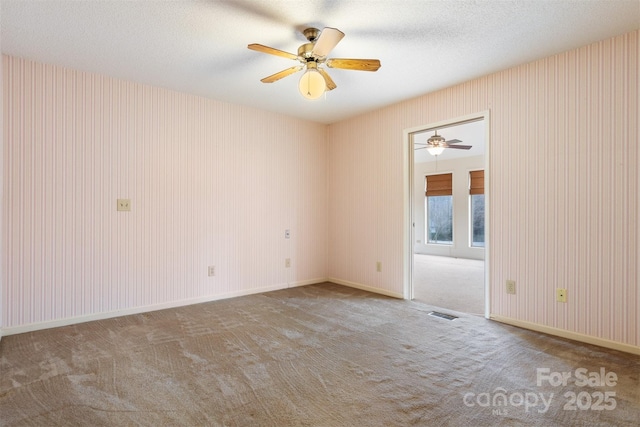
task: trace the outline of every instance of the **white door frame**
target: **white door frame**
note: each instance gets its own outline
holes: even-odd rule
[[[415,233],[413,201],[414,195],[414,158],[413,135],[418,132],[436,128],[448,127],[465,122],[476,120],[484,120],[485,124],[484,181],[485,195],[485,228],[484,279],[485,299],[484,315],[488,319],[490,315],[490,265],[489,261],[490,233],[490,221],[486,220],[490,217],[490,180],[491,172],[489,159],[490,141],[490,118],[489,109],[481,112],[430,124],[410,128],[403,130],[403,174],[404,202],[403,277],[403,299],[413,299],[413,266]]]

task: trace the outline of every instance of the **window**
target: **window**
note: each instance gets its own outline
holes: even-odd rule
[[[453,245],[453,207],[452,184],[452,173],[447,174],[432,175],[426,176],[426,209],[427,213],[426,218],[426,239],[428,243]]]
[[[470,241],[472,247],[485,247],[484,218],[485,207],[484,184],[484,170],[478,171],[470,171],[469,176],[470,212]]]
[[[452,196],[428,196],[427,201],[428,233],[428,243],[445,244],[451,245],[453,241],[453,232],[452,221],[453,215],[452,202]]]

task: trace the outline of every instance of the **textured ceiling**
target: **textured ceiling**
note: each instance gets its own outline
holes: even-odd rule
[[[134,1],[2,0],[0,41],[3,53],[200,95],[218,100],[260,108],[318,122],[329,123],[504,69],[640,28],[640,0],[437,1],[415,0],[231,1]],[[338,87],[317,101],[308,101],[297,92],[299,73],[270,84],[262,84],[259,79],[297,64],[293,60],[248,50],[247,44],[258,43],[293,53],[306,41],[300,31],[309,26],[321,28],[328,26],[342,30],[346,35],[329,56],[343,58],[379,58],[383,66],[376,72],[328,69]]]

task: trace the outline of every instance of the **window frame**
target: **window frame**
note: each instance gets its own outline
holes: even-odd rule
[[[468,225],[469,230],[468,239],[469,247],[475,249],[484,249],[486,244],[485,235],[485,217],[484,212],[486,212],[485,205],[484,177],[485,173],[484,169],[478,169],[468,171],[468,180],[469,196],[468,200],[469,204]],[[474,196],[479,196],[481,195],[483,199],[482,206],[483,210],[482,227],[483,241],[481,245],[477,244],[474,244],[474,235],[475,230],[474,226],[475,220],[474,215],[475,211],[474,206]]]

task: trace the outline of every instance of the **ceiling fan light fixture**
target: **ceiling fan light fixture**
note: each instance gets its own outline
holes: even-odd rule
[[[317,69],[317,64],[313,62],[309,62],[307,65],[307,70],[300,79],[299,86],[300,93],[306,98],[312,100],[319,98],[326,91],[326,82],[324,78]]]
[[[440,146],[430,146],[426,148],[428,149],[427,150],[431,155],[436,156],[437,156],[443,153],[444,149],[444,147]]]
[[[445,138],[437,134],[437,130],[427,141],[428,145],[427,150],[431,155],[436,156],[440,155],[444,151],[445,145]]]

